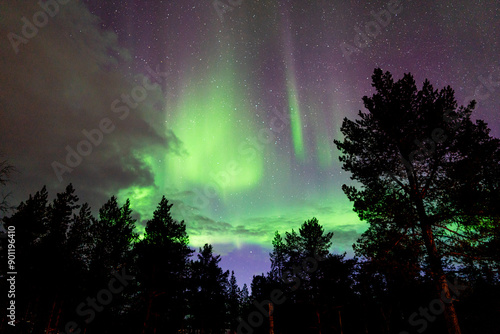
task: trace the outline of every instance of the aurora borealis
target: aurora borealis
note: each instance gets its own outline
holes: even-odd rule
[[[354,118],[363,107],[361,97],[372,93],[370,76],[376,66],[392,73],[396,79],[411,71],[420,87],[426,77],[437,89],[450,84],[460,105],[473,98],[479,102],[474,116],[488,122],[494,136],[499,138],[500,72],[499,28],[500,6],[497,1],[347,1],[311,0],[263,1],[251,0],[231,1],[191,0],[81,1],[71,0],[62,4],[33,37],[18,45],[17,53],[8,37],[10,32],[22,37],[24,17],[30,20],[42,9],[36,1],[12,1],[0,4],[0,70],[1,143],[0,153],[20,171],[13,176],[11,202],[16,205],[45,184],[52,196],[72,181],[80,198],[96,209],[115,193],[122,203],[128,197],[142,227],[164,194],[173,204],[174,218],[186,221],[191,243],[195,248],[209,242],[222,257],[222,267],[235,270],[239,283],[249,283],[252,275],[269,270],[268,254],[274,232],[296,229],[306,220],[315,216],[326,229],[335,233],[333,251],[352,253],[351,245],[366,227],[353,212],[340,186],[351,181],[341,169],[333,140],[338,138],[343,117]],[[64,164],[68,146],[75,149],[85,137],[82,131],[98,128],[103,118],[109,118],[115,127],[60,181],[53,170],[53,161]],[[355,46],[366,33],[371,41],[347,57],[341,45]],[[390,5],[396,8],[385,27],[376,16]],[[152,85],[141,90],[145,81]]]

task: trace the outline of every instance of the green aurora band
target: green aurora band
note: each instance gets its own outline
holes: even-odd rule
[[[336,157],[332,140],[338,136],[334,129],[340,118],[336,113],[325,118],[324,114],[331,113],[311,95],[305,94],[302,87],[297,85],[296,70],[292,55],[293,43],[289,28],[283,24],[282,37],[286,50],[283,54],[286,94],[286,109],[289,113],[289,123],[267,143],[254,144],[260,130],[271,128],[272,112],[250,104],[253,85],[239,85],[250,73],[250,69],[242,67],[231,52],[218,51],[226,55],[205,68],[187,62],[177,98],[167,97],[162,119],[150,122],[156,130],[165,134],[165,145],[134,153],[154,174],[154,184],[124,189],[117,194],[121,202],[129,197],[133,209],[143,222],[150,218],[163,194],[174,204],[172,213],[175,219],[186,221],[191,245],[198,247],[206,243],[219,244],[231,244],[238,248],[245,244],[253,244],[269,248],[275,231],[286,232],[299,227],[305,220],[315,217],[330,231],[349,231],[359,233],[366,228],[352,210],[352,205],[338,187],[338,182],[332,174]],[[339,251],[348,251],[351,245],[337,245]],[[307,108],[308,118],[303,118],[301,108]],[[145,228],[139,224],[138,232],[142,234]],[[323,178],[313,177],[319,170]],[[306,145],[305,135],[311,142]],[[279,149],[280,145],[292,150]]]

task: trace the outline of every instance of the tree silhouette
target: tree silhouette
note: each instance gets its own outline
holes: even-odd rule
[[[4,187],[10,179],[12,172],[16,171],[16,169],[6,160],[2,160],[4,161],[0,161],[0,186]],[[10,194],[11,193],[3,193],[3,189],[2,188],[2,192],[0,195],[1,196],[0,203],[0,214],[4,214],[8,212],[9,210],[13,208],[8,202],[8,198]]]
[[[202,333],[211,333],[218,332],[224,329],[227,321],[226,300],[226,295],[229,271],[224,271],[219,267],[220,255],[213,255],[213,246],[206,244],[199,250],[198,259],[190,263],[191,285],[189,290],[190,298],[190,313],[192,317],[192,328],[201,330]]]
[[[273,280],[278,281],[282,279],[285,268],[286,262],[286,246],[283,239],[277,230],[275,236],[272,242],[273,248],[273,252],[269,254],[271,263],[271,273]]]
[[[492,199],[498,196],[498,176],[491,175],[498,170],[498,140],[489,137],[487,126],[481,121],[472,122],[470,116],[476,103],[472,102],[466,107],[458,107],[452,90],[449,86],[437,92],[427,80],[419,91],[411,74],[405,74],[401,80],[394,82],[390,73],[376,68],[372,78],[376,93],[371,97],[362,97],[368,113],[359,112],[359,120],[344,119],[341,130],[345,137],[343,141],[334,140],[342,154],[340,160],[343,164],[343,169],[352,173],[352,179],[360,183],[359,187],[343,185],[343,189],[350,200],[354,202],[354,209],[361,219],[368,221],[370,225],[368,233],[372,234],[381,249],[389,246],[382,235],[375,233],[383,230],[385,225],[405,237],[414,236],[424,246],[426,263],[436,285],[436,295],[445,301],[445,317],[448,333],[460,333],[460,327],[445,272],[445,261],[467,256],[471,253],[467,246],[481,240],[479,233],[483,231],[485,240],[493,228],[494,214],[488,209]],[[477,196],[471,199],[473,204],[465,204],[461,198],[471,187],[475,189]],[[487,156],[485,160],[478,162],[474,154],[475,150]],[[488,179],[493,176],[495,183]]]
[[[424,239],[420,217],[412,198],[401,190],[391,188],[388,180],[405,182],[396,171],[382,181],[367,173],[362,175],[371,182],[355,200],[355,208],[371,225],[354,246],[355,253],[363,259],[346,259],[346,254],[330,254],[333,233],[325,230],[315,218],[306,221],[295,231],[274,234],[270,273],[253,276],[251,298],[246,285],[239,289],[234,272],[224,271],[219,265],[221,259],[208,244],[201,248],[196,260],[189,260],[192,254],[185,223],[174,220],[170,213],[172,205],[163,197],[146,226],[144,237],[138,240],[130,202],[119,205],[114,195],[103,205],[96,219],[87,203],[80,205],[71,183],[50,202],[45,187],[20,204],[11,217],[2,219],[5,227],[16,226],[16,270],[23,273],[16,279],[16,331],[20,333],[70,333],[69,327],[89,334],[122,332],[139,333],[218,333],[224,330],[263,333],[393,333],[409,326],[408,316],[435,299],[433,285],[440,282]],[[468,314],[460,323],[465,332],[497,333],[498,308],[483,301],[500,299],[498,279],[498,208],[494,207],[498,181],[495,176],[496,142],[478,134],[486,128],[478,125],[476,137],[481,138],[477,150],[487,156],[492,166],[479,165],[469,142],[464,150],[469,154],[439,171],[439,182],[454,182],[453,194],[443,190],[433,183],[423,198],[429,219],[433,219],[432,232],[442,271],[450,279],[454,274],[466,280],[473,288],[460,295],[459,314]],[[111,278],[123,267],[133,280],[122,288]],[[112,300],[103,296],[114,281]],[[466,202],[464,198],[466,192],[474,193],[475,201]],[[0,326],[0,332],[9,328],[4,317]],[[444,223],[431,218],[447,214]],[[7,238],[0,238],[0,247],[5,250]],[[5,290],[8,282],[2,278],[0,288]],[[457,226],[461,240],[450,229]],[[6,264],[6,252],[1,252],[2,263]],[[7,307],[7,301],[1,299],[0,306]],[[472,237],[476,238],[467,244],[462,241]],[[426,166],[417,165],[416,174]],[[369,188],[381,184],[386,188]],[[438,320],[434,330],[443,324]],[[428,204],[426,195],[434,199]],[[439,206],[444,202],[448,211]],[[399,160],[405,170],[405,161]]]
[[[298,233],[293,229],[289,232],[285,232],[284,240],[277,230],[272,243],[274,251],[270,253],[271,269],[267,276],[263,275],[254,276],[252,283],[252,298],[259,302],[267,300],[275,288],[286,292],[285,302],[279,305],[273,305],[273,320],[276,331],[290,332],[295,331],[306,331],[310,330],[309,326],[320,330],[322,326],[321,321],[323,313],[327,313],[326,301],[327,297],[321,289],[327,274],[322,267],[321,263],[330,256],[331,240],[334,232],[326,232],[315,217],[304,222],[299,228]],[[258,330],[267,330],[267,324]],[[269,311],[267,304],[264,308]]]
[[[233,271],[231,271],[231,275],[228,282],[226,294],[228,315],[229,323],[229,329],[234,333],[237,329],[238,323],[238,319],[242,314],[240,305],[242,296],[241,295],[241,291],[237,284],[237,281]]]
[[[80,208],[79,212],[73,216],[73,220],[68,235],[68,251],[76,262],[79,269],[84,272],[88,272],[91,259],[92,231],[92,227],[96,225],[96,220],[92,215],[90,206],[85,202]]]
[[[153,214],[153,218],[147,222],[144,237],[134,248],[137,255],[136,263],[141,296],[145,302],[144,321],[142,333],[152,333],[158,331],[168,333],[173,332],[184,326],[184,318],[187,312],[186,303],[186,296],[188,269],[188,259],[193,252],[188,246],[189,242],[184,221],[178,222],[172,218],[170,211],[173,204],[169,204],[168,200],[163,196],[157,208]]]
[[[22,330],[30,331],[34,329],[41,331],[45,329],[43,325],[46,321],[48,315],[44,308],[50,308],[46,303],[45,297],[47,289],[35,278],[42,278],[45,271],[44,266],[47,260],[43,256],[43,251],[41,243],[42,238],[47,232],[47,219],[48,195],[45,185],[41,190],[32,195],[25,201],[20,203],[12,216],[3,219],[6,229],[10,226],[14,226],[16,231],[16,270],[24,274],[18,276],[16,280],[17,291],[16,296],[16,307],[18,312],[25,315],[16,326]],[[2,265],[8,262],[4,261]]]
[[[299,298],[313,299],[317,297],[318,291],[318,284],[317,280],[319,263],[323,259],[329,254],[333,232],[325,233],[324,228],[321,226],[316,218],[305,221],[299,229],[299,234],[294,231],[285,233],[285,241],[282,247],[285,254],[285,267],[284,274],[282,278],[285,282],[293,283],[292,290],[296,290],[301,287],[300,293],[295,296]],[[306,296],[299,296],[299,294],[309,294]]]
[[[42,238],[39,252],[43,262],[42,272],[51,273],[51,275],[43,275],[39,278],[41,285],[47,291],[51,291],[53,302],[51,307],[54,311],[49,318],[48,322],[47,329],[58,328],[60,316],[58,316],[63,314],[63,306],[71,299],[75,281],[71,279],[74,276],[71,270],[75,268],[73,259],[69,250],[69,245],[67,241],[67,234],[71,224],[74,210],[77,210],[80,206],[72,184],[70,184],[66,187],[64,192],[56,194],[56,198],[48,205],[47,212],[46,229],[47,233]]]
[[[130,208],[130,201],[127,199],[121,208],[116,197],[112,196],[99,210],[99,218],[93,221],[94,223],[91,228],[90,261],[89,265],[88,294],[95,296],[97,292],[106,287],[112,278],[114,273],[129,269],[133,264],[133,255],[131,251],[134,243],[138,239],[138,235],[135,231],[135,220],[132,216],[132,211]],[[124,292],[113,295],[113,302],[105,307],[101,305],[97,309],[99,313],[90,318],[91,323],[87,324],[90,331],[113,332],[113,324],[119,323],[120,315],[124,312],[127,296]]]

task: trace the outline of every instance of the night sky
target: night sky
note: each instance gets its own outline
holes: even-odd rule
[[[305,220],[316,216],[327,231],[335,232],[332,251],[352,253],[352,244],[368,225],[359,221],[340,186],[350,182],[349,175],[341,170],[333,140],[342,138],[339,130],[343,117],[355,118],[362,106],[361,96],[374,94],[370,78],[376,66],[392,73],[395,79],[412,72],[419,88],[426,77],[437,89],[451,85],[461,106],[474,98],[479,102],[473,117],[486,120],[494,137],[500,137],[500,4],[497,0],[413,1],[246,0],[96,1],[59,0],[63,3],[47,9],[50,15],[36,14],[42,9],[36,1],[3,1],[0,5],[0,154],[18,169],[10,185],[11,203],[16,205],[46,184],[52,197],[72,181],[82,202],[87,201],[96,211],[113,193],[122,202],[129,197],[142,231],[163,194],[173,203],[173,218],[186,221],[192,247],[213,243],[215,252],[222,255],[222,268],[234,270],[239,284],[250,283],[252,275],[270,270],[268,257],[274,232],[296,231]],[[22,25],[38,22],[37,31]]]

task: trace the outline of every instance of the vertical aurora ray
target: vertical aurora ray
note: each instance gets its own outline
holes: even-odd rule
[[[293,46],[288,19],[285,19],[283,25],[284,53],[284,58],[286,70],[286,81],[288,105],[290,116],[290,123],[292,139],[295,156],[298,160],[303,162],[305,159],[305,152],[303,135],[302,130],[302,122],[298,87],[296,81],[296,71],[293,56]]]
[[[290,115],[290,122],[292,138],[295,155],[300,161],[305,161],[305,154],[303,137],[302,130],[302,125],[300,109],[299,101],[297,95],[298,94],[294,75],[293,70],[287,69],[287,89],[288,103]]]
[[[333,142],[330,141],[330,137],[327,132],[324,125],[318,123],[316,129],[314,132],[315,136],[316,152],[316,156],[317,162],[320,168],[324,169],[324,170],[332,168],[334,159],[333,156],[334,149],[333,146]]]

